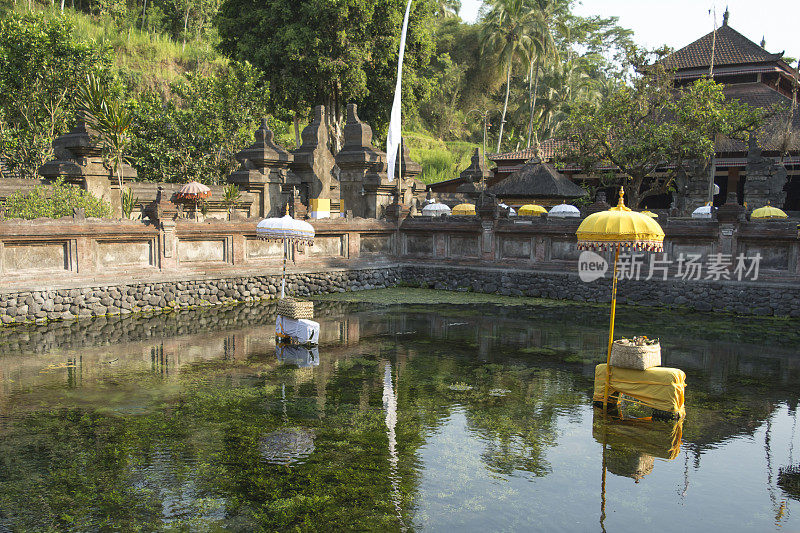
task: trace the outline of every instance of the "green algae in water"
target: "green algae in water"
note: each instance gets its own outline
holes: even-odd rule
[[[591,398],[594,358],[604,355],[607,321],[605,309],[571,304],[504,306],[495,302],[413,306],[327,302],[317,308],[324,332],[318,367],[281,366],[275,358],[270,307],[256,304],[214,312],[97,323],[95,340],[71,329],[31,328],[18,338],[6,333],[0,359],[4,415],[0,422],[0,529],[70,531],[127,530],[345,531],[452,530],[599,530],[602,445],[592,435],[594,415]],[[637,486],[627,477],[607,472],[607,530],[638,531],[645,515],[653,528],[699,529],[711,512],[719,529],[796,529],[800,524],[791,495],[782,488],[778,474],[790,466],[800,373],[796,335],[774,342],[786,325],[776,320],[776,331],[750,325],[747,343],[728,336],[737,325],[674,315],[622,315],[622,330],[658,332],[665,346],[665,362],[688,372],[687,409],[680,455],[673,461],[658,459]],[[718,486],[737,486],[737,502],[719,495]]]

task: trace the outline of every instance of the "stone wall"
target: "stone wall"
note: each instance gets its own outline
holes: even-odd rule
[[[800,286],[793,284],[745,284],[730,282],[654,281],[626,280],[618,284],[618,302],[651,307],[685,307],[700,311],[721,311],[742,314],[768,315],[800,317]],[[474,267],[444,267],[437,265],[405,265],[401,274],[404,282],[413,286],[456,291],[470,291],[515,296],[538,297],[552,299],[605,303],[610,302],[611,292],[611,279],[604,278],[588,283],[581,281],[576,273],[543,272]]]
[[[275,299],[280,291],[281,278],[277,275],[197,280],[121,284],[64,289],[29,291],[0,294],[0,320],[4,324],[87,318],[109,315],[125,315],[134,313],[232,304],[247,301]],[[349,270],[344,270],[288,275],[286,289],[288,294],[306,297],[314,294],[383,288],[396,285],[399,281],[399,267],[395,266],[389,268]]]
[[[0,222],[0,322],[5,324],[141,312],[197,306],[221,305],[251,299],[268,299],[276,296],[282,264],[282,246],[255,238],[256,219],[199,223],[185,220],[157,225],[128,221],[62,219],[54,220]],[[371,219],[343,218],[314,221],[317,237],[315,246],[292,246],[289,256],[290,293],[303,296],[326,292],[390,286],[400,282],[448,289],[600,302],[609,300],[611,275],[588,284],[579,280],[575,233],[580,220],[508,219],[481,219],[477,217],[449,217],[436,219],[416,218],[394,223]],[[684,306],[700,310],[717,310],[748,314],[800,316],[800,241],[792,223],[726,223],[669,219],[662,221],[666,232],[665,251],[672,256],[692,253],[707,258],[718,253],[762,255],[762,264],[758,281],[683,281],[671,270],[666,281],[624,280],[620,285],[620,301],[647,305]]]

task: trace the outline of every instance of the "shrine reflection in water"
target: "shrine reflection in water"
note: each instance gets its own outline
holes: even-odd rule
[[[71,530],[180,528],[250,530],[320,529],[401,530],[504,530],[633,531],[645,526],[687,530],[799,528],[796,472],[800,457],[794,458],[800,339],[792,322],[729,319],[714,321],[710,315],[668,316],[621,310],[620,335],[659,332],[664,348],[664,365],[682,367],[688,373],[687,418],[682,423],[604,419],[590,405],[593,367],[604,355],[605,315],[598,307],[555,305],[505,307],[492,305],[387,306],[318,302],[322,336],[318,350],[275,347],[273,338],[274,306],[262,304],[6,330],[0,334],[0,528]]]

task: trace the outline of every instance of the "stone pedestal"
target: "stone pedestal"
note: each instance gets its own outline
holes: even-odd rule
[[[391,205],[397,202],[398,196],[398,184],[396,179],[390,182],[386,173],[386,163],[381,161],[374,164],[364,178],[363,187],[364,192],[363,201],[363,210],[361,215],[355,214],[367,218],[385,218],[387,215],[386,209]],[[404,201],[399,203],[406,205]]]
[[[152,202],[144,207],[143,215],[148,218],[154,223],[157,223],[166,220],[174,220],[182,211],[178,206],[170,201],[169,194],[165,192],[164,187],[159,185],[157,190],[156,199]]]
[[[606,200],[606,193],[602,191],[598,191],[594,202],[586,207],[583,211],[582,215],[585,217],[592,214],[610,209],[611,207]]]
[[[411,159],[408,145],[404,137],[401,144],[402,149],[401,153],[401,157],[397,159],[394,177],[397,178],[393,181],[398,184],[399,191],[398,175],[397,171],[399,166],[402,165],[402,178],[403,178],[401,203],[410,208],[412,205],[419,209],[423,201],[426,190],[426,185],[417,177],[422,174],[422,169],[421,165]]]
[[[696,162],[694,163],[689,163],[685,169],[679,171],[678,175],[675,181],[676,190],[673,194],[673,198],[672,207],[678,216],[690,216],[695,209],[704,205],[708,202],[708,190],[710,167],[708,162],[704,163]]]
[[[500,210],[496,196],[493,194],[482,192],[478,197],[475,204],[476,208],[476,214],[483,220],[495,220],[499,218]]]
[[[112,216],[122,218],[121,195],[119,180],[113,170],[105,165],[102,155],[102,150],[96,142],[96,133],[86,124],[83,114],[78,114],[76,126],[67,133],[55,139],[53,143],[55,159],[44,164],[38,170],[39,174],[50,182],[62,177],[66,183],[73,184],[110,203]],[[123,162],[122,173],[123,183],[136,177],[136,170]]]
[[[335,163],[334,157],[328,148],[328,133],[324,121],[324,106],[317,106],[314,110],[314,117],[312,121],[302,132],[302,146],[293,152],[294,160],[289,167],[298,178],[301,184],[301,196],[303,203],[307,204],[308,199],[339,199],[339,182],[334,176],[333,171]]]
[[[744,185],[744,200],[752,210],[769,204],[778,207],[783,207],[786,197],[784,187],[787,182],[787,171],[785,167],[771,159],[762,156],[762,151],[755,141],[755,137],[751,136],[748,151],[746,173],[746,179]]]
[[[457,187],[456,192],[463,195],[474,203],[486,188],[486,179],[491,178],[491,173],[485,165],[480,154],[480,150],[476,148],[471,160],[471,164],[468,168],[461,172],[460,177],[463,183]]]
[[[717,210],[717,218],[720,223],[736,223],[744,221],[745,213],[745,208],[738,203],[738,192],[739,176],[738,169],[730,169],[728,175],[727,193],[726,198],[726,203]]]
[[[240,164],[240,168],[229,175],[227,179],[228,183],[235,184],[242,190],[255,194],[257,198],[255,210],[250,216],[268,217],[284,215],[284,207],[287,202],[293,186],[300,186],[300,181],[294,173],[289,170],[289,166],[294,160],[293,154],[274,142],[274,134],[268,127],[267,120],[263,118],[261,126],[255,133],[256,142],[235,155]]]
[[[372,128],[360,120],[357,114],[357,105],[347,104],[347,122],[344,128],[344,145],[334,159],[340,171],[339,176],[341,204],[341,210],[352,212],[355,217],[379,217],[379,206],[389,204],[388,198],[379,202],[379,197],[391,195],[391,187],[386,176],[385,154],[372,147]]]

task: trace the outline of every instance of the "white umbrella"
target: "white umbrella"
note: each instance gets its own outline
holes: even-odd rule
[[[434,201],[434,202],[428,204],[423,207],[422,212],[422,216],[432,216],[451,215],[451,209],[447,205],[440,203]]]
[[[712,219],[712,207],[709,205],[705,205],[700,207],[699,207],[692,212],[691,217],[695,219]]]
[[[516,216],[517,214],[515,210],[506,204],[504,203],[499,203],[498,206],[507,209],[508,211],[509,216]]]
[[[283,244],[283,268],[281,286],[281,299],[285,298],[285,281],[286,263],[289,243],[299,243],[306,242],[312,245],[315,235],[315,231],[312,225],[304,221],[294,219],[288,215],[288,204],[286,210],[286,214],[282,217],[274,217],[265,219],[258,223],[256,230],[257,237],[270,241],[281,241]]]
[[[566,218],[580,218],[580,211],[575,206],[568,204],[563,203],[555,206],[549,211],[548,215],[549,217]]]

